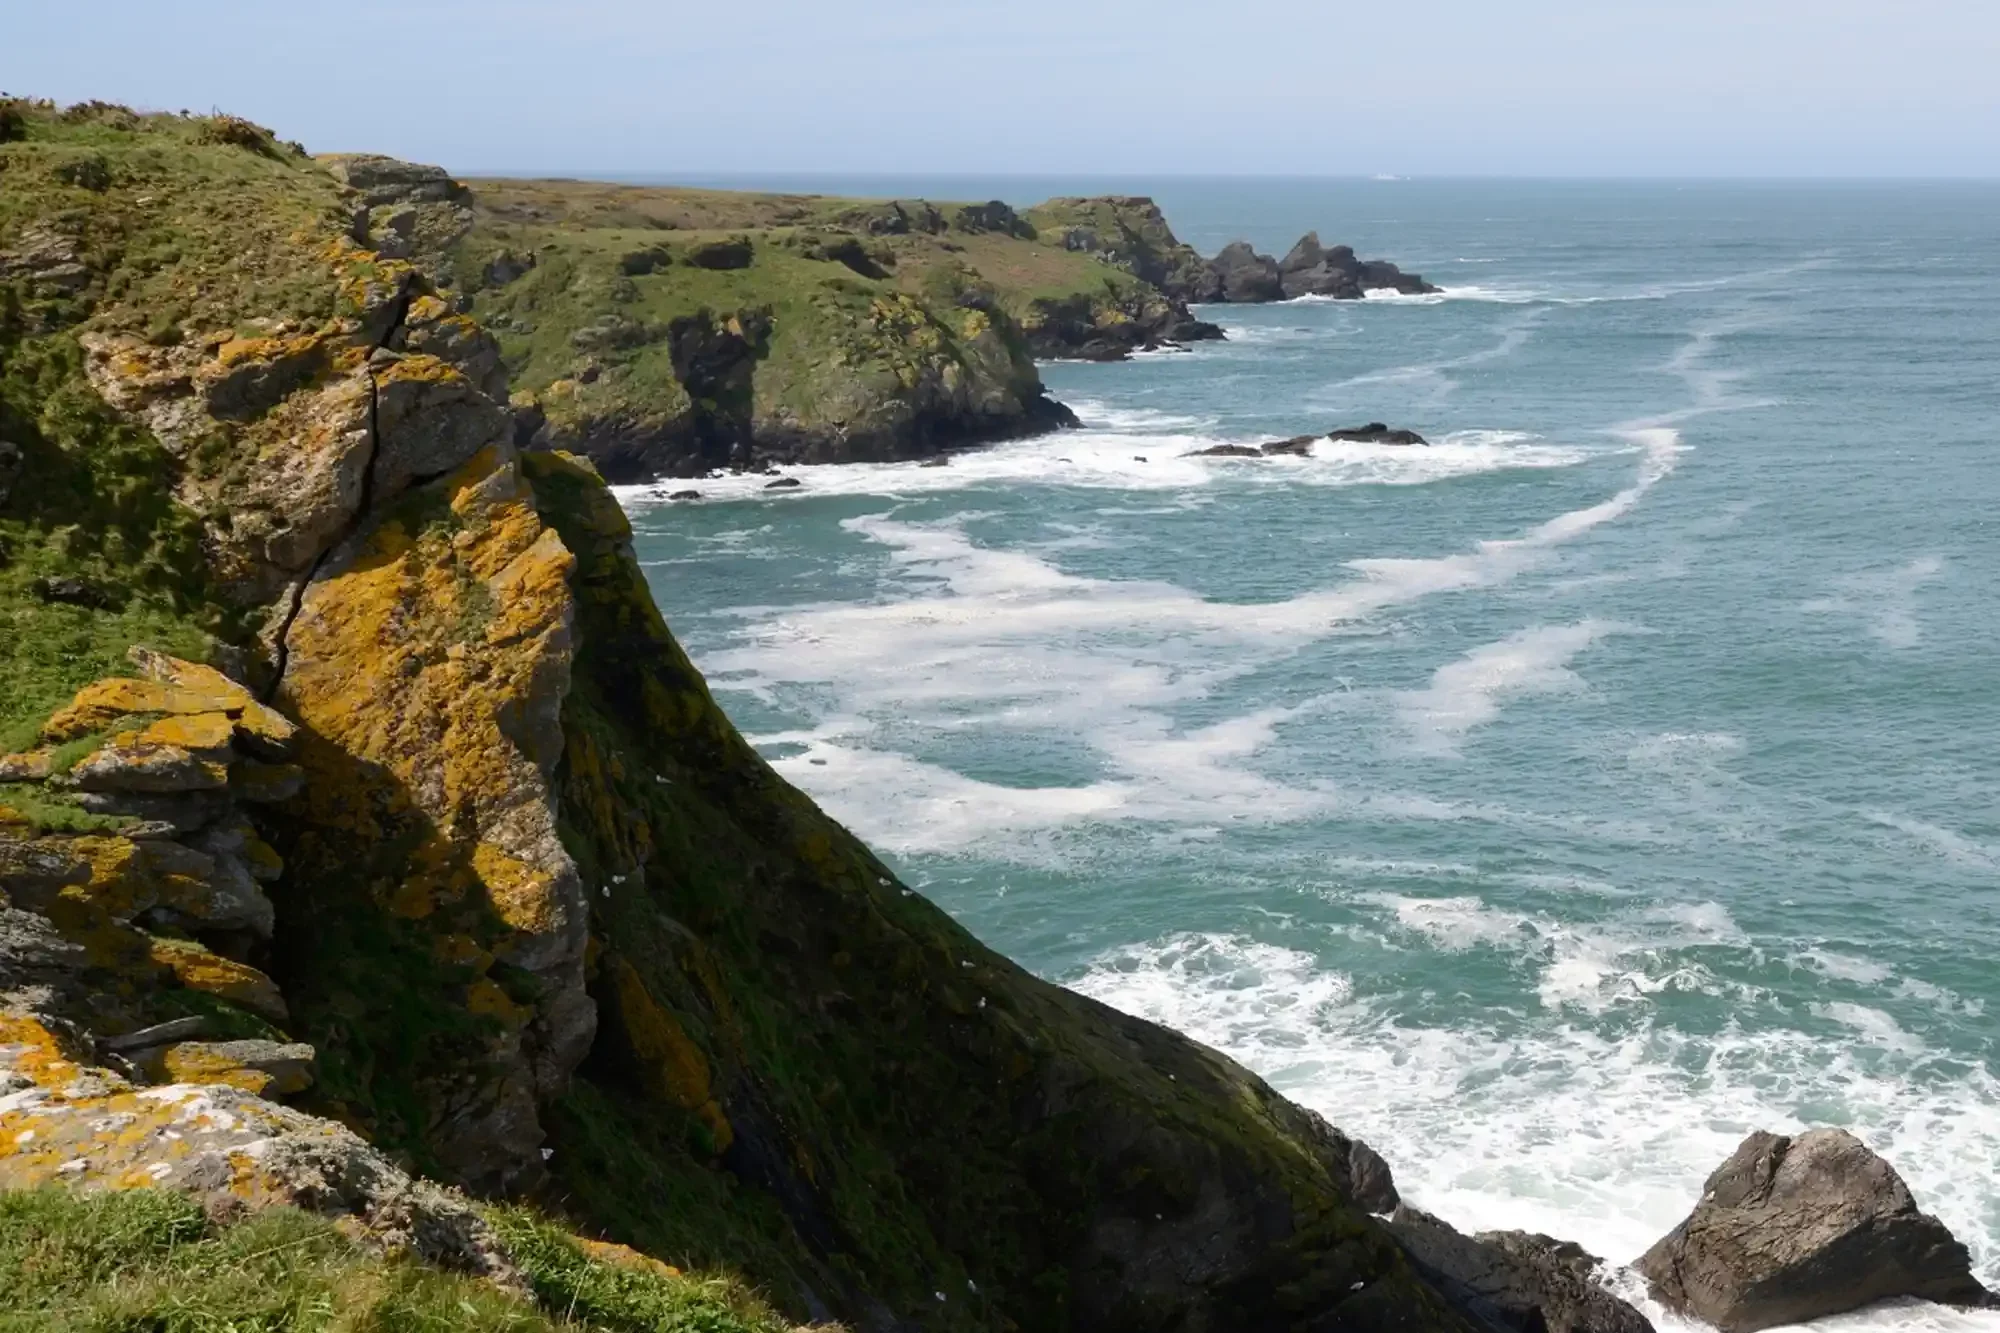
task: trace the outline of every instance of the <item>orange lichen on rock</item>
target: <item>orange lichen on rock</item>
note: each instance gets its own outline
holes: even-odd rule
[[[248,965],[220,956],[191,941],[157,939],[150,942],[150,955],[153,961],[170,970],[181,986],[231,1001],[276,1022],[288,1021],[289,1013],[286,1003],[276,984],[264,973]]]
[[[735,1133],[712,1092],[712,1078],[707,1058],[672,1013],[653,998],[635,968],[622,958],[613,958],[607,966],[625,1042],[646,1093],[696,1114],[710,1130],[717,1153],[727,1150]]]
[[[573,560],[554,530],[542,525],[511,446],[495,444],[411,496],[326,569],[307,590],[289,639],[290,660],[279,699],[310,731],[300,756],[308,781],[292,812],[307,834],[290,853],[296,875],[354,875],[352,847],[395,840],[402,849],[395,864],[362,871],[364,889],[381,909],[408,920],[438,918],[437,928],[475,940],[477,953],[527,971],[540,986],[532,1006],[521,1005],[489,981],[472,987],[470,1006],[522,1033],[517,1050],[500,1052],[500,1061],[525,1060],[544,1096],[554,1093],[587,1049],[595,1018],[582,978],[588,914],[578,873],[558,838],[549,778],[563,750],[561,711],[570,680]]]
[[[627,1246],[617,1243],[578,1237],[575,1243],[591,1259],[614,1266],[649,1273],[666,1278],[678,1278],[682,1276],[682,1270]]]

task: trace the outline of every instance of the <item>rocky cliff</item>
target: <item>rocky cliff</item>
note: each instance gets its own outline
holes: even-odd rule
[[[309,159],[245,122],[13,103],[0,161],[0,421],[9,486],[0,508],[0,893],[0,1189],[165,1190],[201,1203],[195,1230],[275,1207],[335,1217],[348,1243],[415,1256],[591,1328],[683,1327],[617,1311],[704,1308],[703,1328],[776,1327],[738,1288],[688,1279],[659,1261],[745,1276],[789,1315],[876,1329],[1453,1329],[1512,1326],[1376,1219],[1397,1202],[1380,1159],[1213,1051],[1039,981],[978,943],[763,763],[722,714],[652,602],[619,507],[586,459],[520,442],[498,345],[481,322],[499,254],[469,264],[475,205],[443,173],[373,158]],[[659,349],[710,376],[715,431],[742,409],[723,339],[759,344],[757,321],[713,316]],[[546,275],[644,267],[593,240],[504,261]],[[528,1200],[556,1221],[472,1201]]]

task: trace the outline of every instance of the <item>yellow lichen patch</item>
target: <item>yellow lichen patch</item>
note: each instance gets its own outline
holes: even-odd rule
[[[654,1000],[635,969],[623,958],[615,958],[608,964],[619,1019],[645,1092],[698,1115],[711,1132],[716,1152],[724,1152],[733,1140],[733,1129],[711,1093],[712,1081],[707,1059],[671,1012]]]
[[[229,750],[237,724],[227,713],[212,712],[165,717],[147,726],[137,737],[139,743],[174,747],[193,752],[217,752]]]
[[[261,971],[218,955],[191,941],[153,940],[149,951],[153,960],[171,971],[181,986],[229,1000],[275,1021],[288,1021],[289,1014],[283,997],[275,983]]]
[[[395,360],[377,371],[377,383],[385,387],[399,382],[422,383],[442,383],[465,382],[465,376],[454,366],[430,354],[410,354]]]
[[[54,767],[54,752],[47,747],[23,753],[0,756],[0,782],[41,781],[52,775]]]
[[[81,1072],[81,1066],[65,1042],[41,1021],[30,1015],[0,1012],[0,1068],[9,1069],[40,1086],[65,1086]]]
[[[219,714],[237,728],[275,748],[288,745],[297,731],[294,723],[256,700],[246,688],[211,668],[135,648],[131,657],[146,674],[145,678],[108,677],[84,686],[67,707],[53,715],[41,728],[44,743],[57,746],[104,730],[134,714],[166,714],[173,718]],[[221,724],[211,721],[207,726],[214,729]],[[158,743],[177,744],[182,742],[167,740]]]
[[[165,1082],[229,1086],[257,1095],[265,1095],[275,1081],[273,1075],[263,1070],[246,1067],[218,1053],[211,1047],[202,1043],[180,1043],[169,1047],[159,1054],[157,1064]]]
[[[490,902],[503,922],[513,929],[532,934],[545,933],[557,924],[555,915],[560,909],[550,896],[551,876],[511,856],[493,844],[479,843],[473,851],[473,869],[486,889]]]
[[[480,978],[467,988],[466,1009],[474,1014],[495,1019],[511,1028],[521,1028],[533,1017],[533,1008],[515,1002],[498,984],[487,978]]]
[[[682,1270],[622,1244],[578,1237],[575,1244],[591,1259],[613,1266],[651,1273],[660,1277],[677,1278],[682,1277]]]

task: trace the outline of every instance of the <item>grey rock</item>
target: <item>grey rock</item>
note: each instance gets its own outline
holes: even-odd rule
[[[1520,1333],[1653,1333],[1653,1327],[1642,1313],[1598,1284],[1594,1275],[1601,1262],[1575,1244],[1524,1232],[1501,1232],[1467,1236],[1434,1216],[1405,1205],[1396,1209],[1385,1223],[1425,1275],[1491,1324]]]
[[[1937,1218],[1922,1213],[1894,1167],[1845,1130],[1820,1129],[1793,1137],[1753,1133],[1705,1183],[1702,1198],[1688,1218],[1643,1255],[1637,1266],[1664,1305],[1733,1333],[1744,1333],[1850,1311],[1885,1299],[1911,1297],[1960,1306],[1994,1308],[1996,1298],[1971,1275],[1968,1251]]]

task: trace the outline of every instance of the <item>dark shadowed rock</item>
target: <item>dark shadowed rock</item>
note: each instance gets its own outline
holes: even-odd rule
[[[1287,455],[1296,456],[1311,456],[1312,447],[1318,437],[1307,435],[1267,443],[1261,446],[1261,453],[1267,456]]]
[[[1598,1284],[1595,1277],[1600,1261],[1572,1243],[1523,1232],[1497,1232],[1468,1237],[1432,1215],[1405,1205],[1397,1208],[1385,1223],[1424,1273],[1462,1307],[1497,1327],[1525,1333],[1653,1333],[1652,1326],[1642,1313]]]
[[[1895,1297],[1915,1297],[1947,1304],[1992,1308],[1996,1298],[1971,1276],[1968,1251],[1939,1220],[1921,1212],[1893,1167],[1844,1130],[1822,1129],[1791,1137],[1756,1132],[1706,1181],[1702,1198],[1688,1218],[1648,1251],[1636,1265],[1663,1304],[1734,1333],[1742,1333],[1837,1314]]]
[[[687,489],[671,492],[666,498],[670,501],[694,501],[702,498],[702,494],[699,490]]]
[[[46,603],[57,603],[97,609],[112,609],[120,605],[123,599],[117,592],[89,580],[66,576],[38,578],[31,583],[31,591],[36,598]]]
[[[800,479],[793,477],[782,477],[767,484],[764,489],[768,491],[773,490],[790,489],[802,487],[803,483]]]
[[[1216,290],[1214,298],[1227,302],[1244,303],[1274,301],[1282,298],[1284,294],[1278,262],[1269,256],[1258,254],[1247,242],[1234,242],[1227,246],[1209,262]]]
[[[1329,432],[1326,438],[1332,441],[1369,443],[1395,445],[1424,445],[1429,442],[1418,433],[1405,429],[1392,429],[1382,422],[1371,422],[1359,427],[1349,428],[1338,428]]]
[[[1221,444],[1193,451],[1183,456],[1190,457],[1243,457],[1254,458],[1262,456],[1262,451],[1255,446],[1234,444]]]

